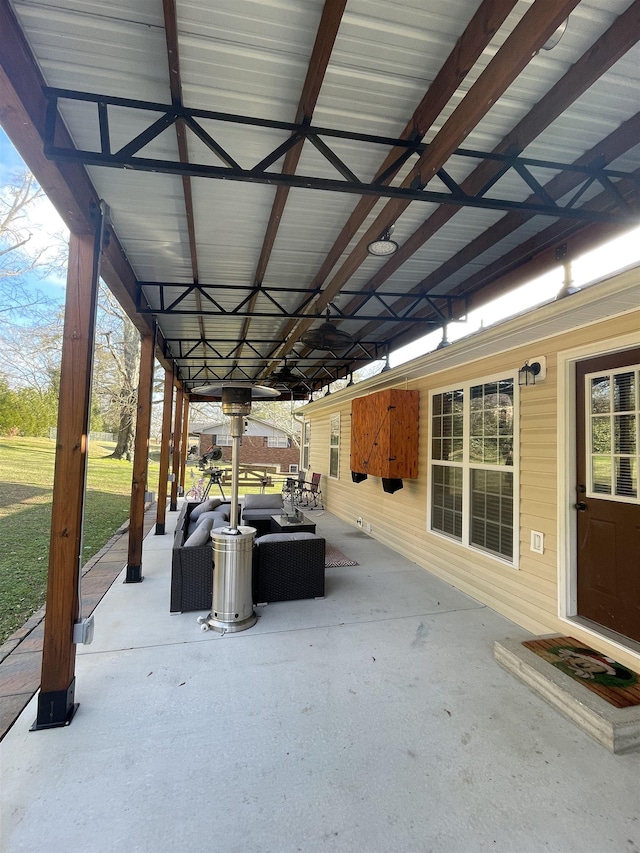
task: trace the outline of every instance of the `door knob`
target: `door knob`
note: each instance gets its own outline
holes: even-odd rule
[[[580,501],[575,504],[574,503],[574,508],[578,511],[583,512],[587,510],[587,505],[584,501]]]

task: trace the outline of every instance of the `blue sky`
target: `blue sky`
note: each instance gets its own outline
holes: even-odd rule
[[[44,199],[34,206],[29,215],[28,228],[32,235],[28,245],[38,249],[52,245],[56,239],[55,235],[61,235],[65,240],[67,236],[66,227],[49,201]],[[26,167],[23,160],[2,128],[0,128],[0,186],[9,183],[15,174],[24,171]],[[24,275],[23,281],[27,286],[39,289],[51,298],[59,302],[64,301],[65,280],[63,276],[51,275],[45,278],[37,274]]]

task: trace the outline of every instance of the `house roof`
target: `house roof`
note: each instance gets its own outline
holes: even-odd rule
[[[254,428],[247,431],[254,435],[269,435],[280,434],[291,437],[294,433],[272,423],[251,416],[247,416],[243,419],[248,422]],[[230,423],[228,419],[223,421],[213,422],[195,423],[190,426],[190,434],[196,435],[201,434],[213,434],[219,431],[228,434]],[[257,432],[262,428],[264,432]]]
[[[465,0],[382,3],[378,0],[239,0],[89,3],[76,0],[14,1],[0,5],[0,121],[73,232],[93,230],[91,206],[104,199],[111,217],[101,274],[142,331],[157,333],[158,356],[197,400],[197,387],[219,381],[271,383],[301,396],[464,314],[494,295],[637,223],[640,135],[637,93],[640,82],[640,0]],[[334,327],[349,335],[349,344],[320,349],[303,341],[326,320],[327,309]],[[366,246],[392,228],[398,251],[388,258],[370,256]]]

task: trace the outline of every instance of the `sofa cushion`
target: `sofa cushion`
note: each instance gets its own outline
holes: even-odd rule
[[[223,502],[218,498],[210,498],[193,507],[189,516],[190,523],[196,521],[203,513],[215,510]]]
[[[319,538],[316,534],[309,532],[293,532],[291,533],[284,533],[266,534],[257,538],[254,544],[258,546],[266,543],[289,542]]]
[[[190,536],[195,530],[199,526],[206,521],[212,520],[212,529],[214,529],[228,525],[228,519],[222,514],[215,512],[202,513],[196,522],[189,523],[187,532],[187,536]]]
[[[245,510],[270,509],[279,509],[283,506],[281,493],[275,494],[247,494],[244,499],[243,515]]]
[[[203,546],[211,542],[211,532],[214,521],[211,517],[196,525],[194,531],[186,540],[183,545],[183,547],[194,547]]]

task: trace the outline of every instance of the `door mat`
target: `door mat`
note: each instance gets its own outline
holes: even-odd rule
[[[521,644],[529,649],[588,689],[618,708],[622,708],[640,705],[640,675],[572,637],[553,637],[553,638],[525,641]]]
[[[355,561],[351,560],[336,547],[326,543],[325,550],[325,568],[335,567],[352,566],[360,565]]]

